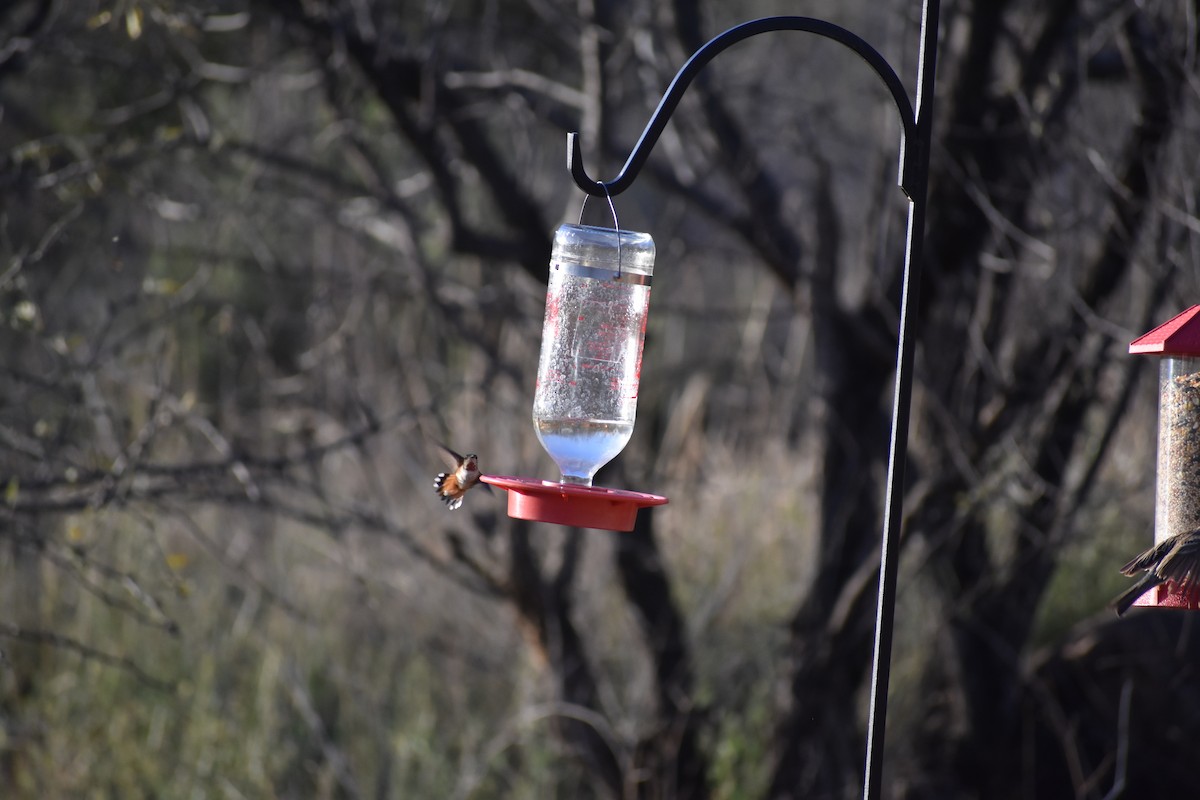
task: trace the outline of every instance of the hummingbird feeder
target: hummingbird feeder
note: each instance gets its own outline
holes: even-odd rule
[[[587,527],[631,530],[638,508],[666,503],[665,497],[591,486],[595,471],[622,450],[633,429],[654,252],[651,236],[618,230],[614,211],[614,230],[565,224],[555,233],[533,418],[539,439],[562,471],[560,483],[484,475],[479,479],[509,490],[509,516]],[[901,525],[915,339],[910,333],[918,308],[916,288],[920,283],[932,133],[932,104],[941,0],[922,0],[918,87],[915,106],[899,76],[883,56],[861,37],[834,23],[803,16],[764,17],[736,25],[702,45],[678,71],[616,178],[603,182],[591,179],[584,166],[578,133],[567,134],[567,167],[576,185],[589,196],[611,198],[631,186],[694,77],[719,54],[743,40],[769,32],[790,31],[813,34],[841,44],[861,58],[889,90],[900,116],[902,132],[898,184],[909,200],[908,231],[899,309],[891,436],[889,447],[867,733],[864,799],[881,797],[883,751],[898,566],[895,558]]]
[[[538,439],[559,468],[562,480],[555,482],[503,476],[484,476],[480,479],[509,491],[508,514],[516,518],[611,530],[632,530],[639,508],[667,503],[666,497],[592,486],[595,472],[622,451],[631,436],[634,426],[655,249],[653,238],[645,233],[565,223],[556,231],[550,263],[542,342],[532,418]]]
[[[1160,543],[1176,535],[1200,528],[1200,305],[1195,305],[1135,340],[1129,346],[1129,353],[1159,355],[1159,416],[1156,482],[1155,542]],[[1200,608],[1200,594],[1192,587],[1184,587],[1167,580],[1145,593],[1134,605],[1194,609]]]

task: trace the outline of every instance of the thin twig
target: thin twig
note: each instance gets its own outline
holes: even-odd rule
[[[125,657],[105,652],[65,635],[45,630],[24,628],[0,621],[0,636],[28,643],[45,644],[62,649],[73,651],[90,660],[126,671],[148,686],[166,692],[173,692],[176,686],[172,683],[151,675],[133,661]]]
[[[1117,744],[1114,771],[1114,782],[1112,787],[1102,800],[1115,800],[1124,794],[1129,751],[1130,729],[1130,713],[1133,684],[1131,678],[1127,677],[1122,685],[1118,709]]]

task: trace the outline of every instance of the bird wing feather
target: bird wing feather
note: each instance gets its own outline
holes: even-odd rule
[[[440,441],[436,441],[435,444],[441,456],[451,471],[456,470],[463,460],[463,456],[459,454]]]
[[[1193,586],[1200,582],[1200,531],[1193,531],[1180,537],[1155,569],[1156,574],[1163,579],[1182,585]]]
[[[1176,544],[1173,538],[1158,543],[1125,564],[1120,571],[1127,576],[1134,576],[1139,572],[1151,570],[1157,567]]]

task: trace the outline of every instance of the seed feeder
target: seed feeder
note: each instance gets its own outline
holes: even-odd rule
[[[1200,528],[1200,305],[1195,305],[1135,340],[1129,346],[1129,353],[1159,355],[1159,415],[1156,488],[1155,543],[1160,543],[1176,535]],[[1165,581],[1144,594],[1134,605],[1143,606],[1200,609],[1200,586],[1181,586],[1173,581]]]
[[[650,234],[566,223],[556,231],[550,263],[542,342],[532,419],[538,439],[559,468],[562,480],[555,482],[505,476],[483,476],[481,480],[509,491],[508,512],[511,517],[575,526],[613,530],[632,530],[638,509],[667,503],[667,497],[593,486],[595,472],[622,451],[630,438],[634,425],[655,248]]]

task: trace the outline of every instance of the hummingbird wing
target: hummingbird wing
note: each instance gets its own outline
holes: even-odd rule
[[[435,441],[435,445],[439,451],[440,455],[451,470],[455,470],[462,464],[464,457],[450,448],[440,441]]]

